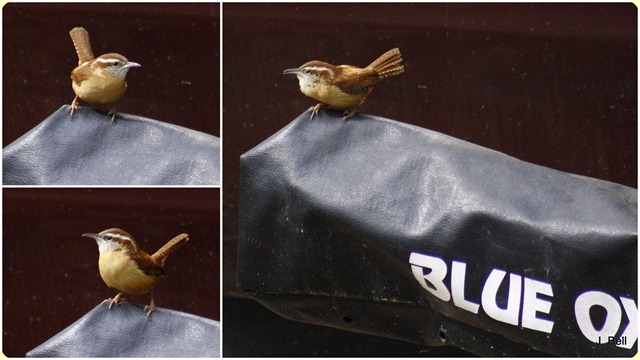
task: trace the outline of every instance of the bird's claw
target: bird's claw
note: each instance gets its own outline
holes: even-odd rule
[[[327,105],[322,103],[318,103],[318,104],[314,106],[311,112],[311,120],[313,120],[320,110],[327,107]]]
[[[150,304],[146,306],[145,305],[144,311],[147,311],[147,318],[149,317],[151,313],[155,311],[155,304],[152,297]]]
[[[343,116],[342,120],[346,122],[349,118],[353,117],[357,112],[357,110],[353,109],[355,110],[348,110],[343,113],[344,116]]]
[[[70,117],[72,117],[75,110],[76,111],[78,108],[78,96],[76,96],[72,102],[70,106]]]
[[[113,306],[113,305],[117,305],[118,303],[126,301],[126,299],[122,297],[123,293],[119,293],[112,299],[110,299],[109,308],[111,310]]]
[[[108,113],[108,116],[111,116],[111,122],[113,123],[117,114],[117,110],[115,107],[111,109],[110,110]]]

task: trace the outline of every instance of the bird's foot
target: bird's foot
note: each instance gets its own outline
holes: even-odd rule
[[[314,106],[311,112],[311,120],[313,120],[316,115],[317,115],[320,110],[327,107],[327,105],[322,103],[319,103],[315,106]]]
[[[149,305],[145,306],[144,311],[147,311],[147,317],[149,317],[151,313],[155,311],[155,304],[153,300],[153,298],[151,298],[151,301]]]
[[[119,293],[112,299],[110,299],[109,308],[110,309],[114,306],[112,305],[116,305],[120,302],[123,302],[127,300],[121,296],[124,294],[122,293],[123,292]]]
[[[117,114],[117,109],[114,107],[112,107],[108,113],[108,116],[111,116],[111,121],[112,123],[115,122],[115,118]]]
[[[352,109],[344,111],[342,120],[346,122],[347,120],[357,114],[357,108],[353,108],[355,109]]]
[[[78,108],[78,97],[76,94],[76,96],[72,102],[70,106],[70,117],[72,117],[75,110],[76,111]]]

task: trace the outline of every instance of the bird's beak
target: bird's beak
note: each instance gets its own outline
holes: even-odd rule
[[[141,67],[141,65],[137,63],[133,62],[128,62],[126,63],[125,63],[123,67],[127,68],[134,67]]]
[[[292,69],[287,69],[283,71],[283,74],[297,74],[301,71],[300,70],[299,68],[290,68]]]
[[[99,238],[99,235],[94,233],[86,233],[81,236],[85,237],[92,238],[96,240]]]

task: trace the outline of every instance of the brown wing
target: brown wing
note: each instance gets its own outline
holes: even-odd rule
[[[339,87],[343,91],[352,94],[357,94],[367,90],[381,80],[376,71],[371,69],[363,69],[347,65],[341,65],[336,67],[341,71],[338,71],[338,75],[334,80],[334,84]]]
[[[145,252],[140,250],[135,253],[135,255],[131,255],[133,259],[133,257],[141,271],[145,273],[145,274],[157,276],[159,277],[165,275],[162,269],[162,265],[156,262]]]
[[[79,85],[84,81],[88,79],[91,72],[89,68],[87,67],[81,67],[79,66],[72,71],[71,75],[71,79],[78,85]]]
[[[79,65],[94,59],[94,57],[91,46],[88,32],[82,27],[77,27],[70,30],[70,35],[74,44],[79,60]]]

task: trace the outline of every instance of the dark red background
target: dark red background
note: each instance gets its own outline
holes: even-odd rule
[[[239,156],[270,136],[315,103],[299,93],[296,79],[283,76],[281,71],[314,59],[364,66],[391,47],[401,48],[407,72],[377,85],[361,111],[436,130],[542,166],[637,187],[637,8],[630,4],[224,4],[223,145],[224,288],[227,295],[235,295],[235,250],[237,245]],[[8,4],[3,7],[3,146],[9,144],[73,98],[69,74],[78,61],[67,31],[80,24],[89,30],[95,53],[117,51],[143,66],[129,72],[127,93],[118,105],[118,110],[181,125],[218,136],[219,4]],[[119,218],[150,252],[184,228],[185,213],[202,218],[200,236],[216,231],[218,202],[213,190],[130,189],[98,191],[62,189],[4,189],[3,268],[3,352],[10,356],[20,356],[114,293],[99,280],[96,245],[67,234],[103,230]],[[194,240],[169,259],[166,279],[158,286],[157,304],[217,318],[217,252],[216,235],[211,237],[211,260],[194,261]],[[233,324],[234,317],[225,318],[225,330],[234,326],[239,336],[224,349],[244,349],[250,354],[264,354],[274,342],[246,342],[260,320],[257,312],[251,320]],[[339,355],[343,348],[331,348],[331,334],[320,343],[313,343],[318,327],[280,337],[283,344],[302,344],[289,355],[312,354],[308,347],[317,344],[321,355]],[[175,292],[170,286],[185,283],[187,275],[174,273],[183,258],[191,261],[186,268],[200,264],[213,289],[197,283],[198,294],[205,292],[202,302],[193,298],[194,289]],[[261,329],[276,338],[279,334],[264,317]],[[171,304],[173,295],[191,299]],[[214,197],[204,210],[196,205]],[[139,296],[135,301],[145,303],[149,298]],[[375,337],[367,347],[374,351]]]
[[[99,277],[97,267],[98,252],[95,242],[81,237],[82,233],[100,231],[113,226],[129,230],[147,252],[153,252],[180,232],[190,233],[191,240],[168,259],[166,269],[167,277],[158,284],[155,296],[157,306],[180,310],[219,320],[219,233],[220,196],[218,189],[118,189],[78,190],[57,188],[53,189],[3,189],[3,353],[9,356],[19,356],[56,334],[106,298],[115,296],[115,291],[107,288]],[[3,146],[7,145],[31,129],[64,104],[70,104],[74,96],[71,86],[70,74],[78,60],[68,31],[75,26],[83,26],[89,31],[95,55],[116,51],[143,66],[128,72],[127,81],[129,86],[125,95],[116,105],[119,111],[151,118],[220,136],[220,85],[219,81],[220,5],[216,3],[118,3],[112,4],[84,3],[8,3],[3,8]],[[149,296],[137,296],[129,300],[139,303],[148,304]]]
[[[502,152],[525,161],[572,173],[603,179],[637,188],[637,10],[634,4],[338,4],[224,4],[223,63],[224,153],[223,233],[225,244],[225,291],[234,292],[235,244],[237,240],[239,156],[266,139],[316,102],[300,93],[296,78],[282,75],[283,70],[316,59],[338,64],[365,66],[388,49],[400,47],[405,63],[405,73],[379,83],[360,111],[424,127]]]
[[[388,49],[400,47],[405,63],[405,73],[378,84],[361,109],[363,113],[381,116],[433,130],[502,152],[522,160],[559,170],[637,187],[637,7],[633,4],[594,3],[582,4],[436,4],[432,3],[380,4],[254,4],[223,4],[223,150],[223,261],[225,313],[241,314],[248,301],[230,298],[240,295],[235,286],[235,267],[239,211],[239,157],[267,138],[316,103],[300,93],[295,77],[282,75],[282,71],[313,60],[364,67]],[[444,354],[411,349],[408,353],[390,349],[377,338],[360,338],[366,345],[364,350],[338,346],[345,333],[337,331],[317,342],[319,332],[326,334],[331,331],[312,326],[287,332],[283,323],[265,324],[272,318],[265,314],[262,323],[258,320],[248,323],[225,317],[225,355],[248,355],[255,354],[278,356],[338,355],[367,356],[435,356]],[[271,336],[262,342],[248,341],[245,334],[266,330]]]
[[[3,193],[3,232],[2,241],[3,263],[3,352],[6,356],[19,357],[67,327],[105,299],[116,295],[117,291],[106,286],[99,275],[97,264],[99,253],[95,240],[82,237],[83,233],[98,232],[114,226],[129,232],[146,252],[153,253],[174,236],[184,232],[190,234],[190,240],[170,255],[165,264],[165,275],[155,287],[154,298],[157,306],[186,312],[213,319],[220,320],[220,262],[219,189],[181,189],[54,189],[4,188]],[[147,305],[150,299],[147,294],[127,298],[132,302]]]
[[[116,103],[118,111],[142,116],[186,127],[220,137],[219,104],[219,4],[193,3],[166,4],[150,3],[80,4],[40,4],[8,3],[2,9],[3,19],[3,147],[15,140],[62,106],[70,104],[75,95],[71,88],[70,73],[79,63],[69,32],[73,27],[82,26],[88,30],[95,56],[110,52],[120,53],[132,61],[140,63],[143,67],[132,69],[127,76],[128,88],[123,98]],[[92,106],[81,101],[81,106]]]

